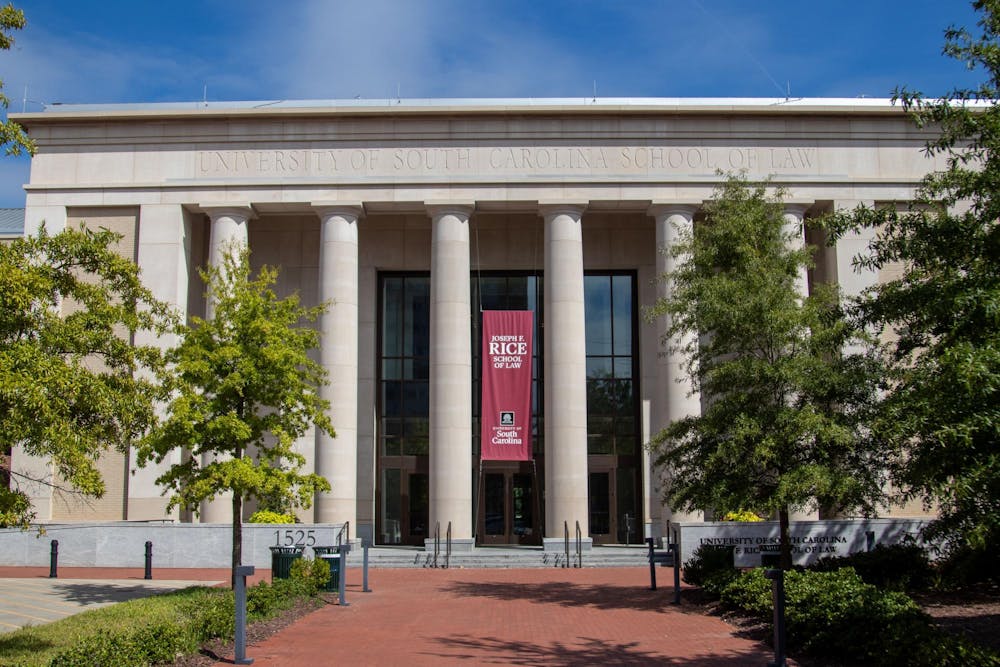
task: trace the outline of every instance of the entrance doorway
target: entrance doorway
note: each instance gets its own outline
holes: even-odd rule
[[[637,488],[637,469],[633,466],[613,466],[609,462],[594,461],[602,457],[591,457],[588,478],[589,516],[590,534],[595,544],[623,544],[636,543],[639,539],[637,532],[640,525]]]
[[[489,470],[484,472],[481,478],[479,509],[477,520],[477,543],[483,545],[541,545],[542,533],[535,475],[530,462],[511,462],[498,465],[491,462]]]

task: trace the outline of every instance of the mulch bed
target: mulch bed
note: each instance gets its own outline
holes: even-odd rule
[[[317,597],[300,599],[293,607],[280,613],[273,618],[252,623],[247,629],[247,647],[260,642],[294,623],[300,618],[321,608],[327,604],[336,604],[337,595],[320,593]],[[234,641],[214,640],[202,646],[198,653],[183,656],[171,664],[175,667],[210,667],[234,654]]]

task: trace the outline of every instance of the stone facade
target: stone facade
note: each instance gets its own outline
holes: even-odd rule
[[[150,288],[184,314],[210,316],[196,268],[216,261],[223,242],[249,243],[254,263],[281,266],[279,292],[298,292],[306,306],[329,300],[332,308],[319,324],[324,338],[316,356],[331,374],[328,397],[337,438],[309,436],[298,443],[310,466],[332,480],[333,491],[299,516],[304,522],[350,523],[377,537],[390,534],[379,515],[380,471],[380,277],[400,273],[429,274],[428,523],[452,526],[455,542],[472,544],[480,511],[473,440],[472,304],[468,278],[487,272],[513,272],[544,277],[544,480],[535,479],[546,540],[562,542],[564,526],[579,524],[587,541],[595,498],[588,477],[587,352],[583,279],[591,272],[626,272],[635,285],[637,427],[643,442],[670,421],[701,409],[679,370],[683,360],[661,353],[662,323],[645,323],[640,312],[670,287],[655,278],[671,266],[660,249],[670,244],[679,226],[691,226],[725,172],[742,171],[785,188],[788,224],[805,227],[804,241],[818,246],[817,267],[801,279],[801,290],[818,281],[837,281],[846,293],[857,293],[880,278],[854,269],[850,261],[869,242],[866,236],[850,236],[828,249],[808,219],[831,210],[911,199],[919,179],[935,165],[921,153],[927,133],[914,127],[899,109],[882,100],[616,100],[600,102],[494,100],[383,106],[355,103],[303,103],[49,107],[42,113],[13,115],[39,144],[26,190],[25,233],[32,234],[43,221],[51,231],[79,221],[132,220],[133,253]],[[35,499],[41,520],[191,518],[166,515],[155,469],[135,470],[123,459],[104,472],[121,478],[120,515],[62,504],[41,488]],[[662,535],[667,522],[699,518],[674,514],[660,503],[657,475],[642,449],[636,510],[645,535]],[[227,501],[202,508],[202,522],[226,522]],[[46,464],[14,451],[14,465],[44,472]]]

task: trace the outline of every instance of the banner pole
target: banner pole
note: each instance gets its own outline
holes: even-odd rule
[[[536,524],[539,526],[541,534],[541,540],[544,545],[544,525],[540,507],[541,497],[539,481],[538,477],[536,460],[532,458],[534,482],[533,494],[535,498]]]

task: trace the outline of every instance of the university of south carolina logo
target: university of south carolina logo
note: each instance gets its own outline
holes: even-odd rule
[[[515,422],[515,415],[514,411],[500,411],[500,418],[499,422],[500,426],[514,426]]]

